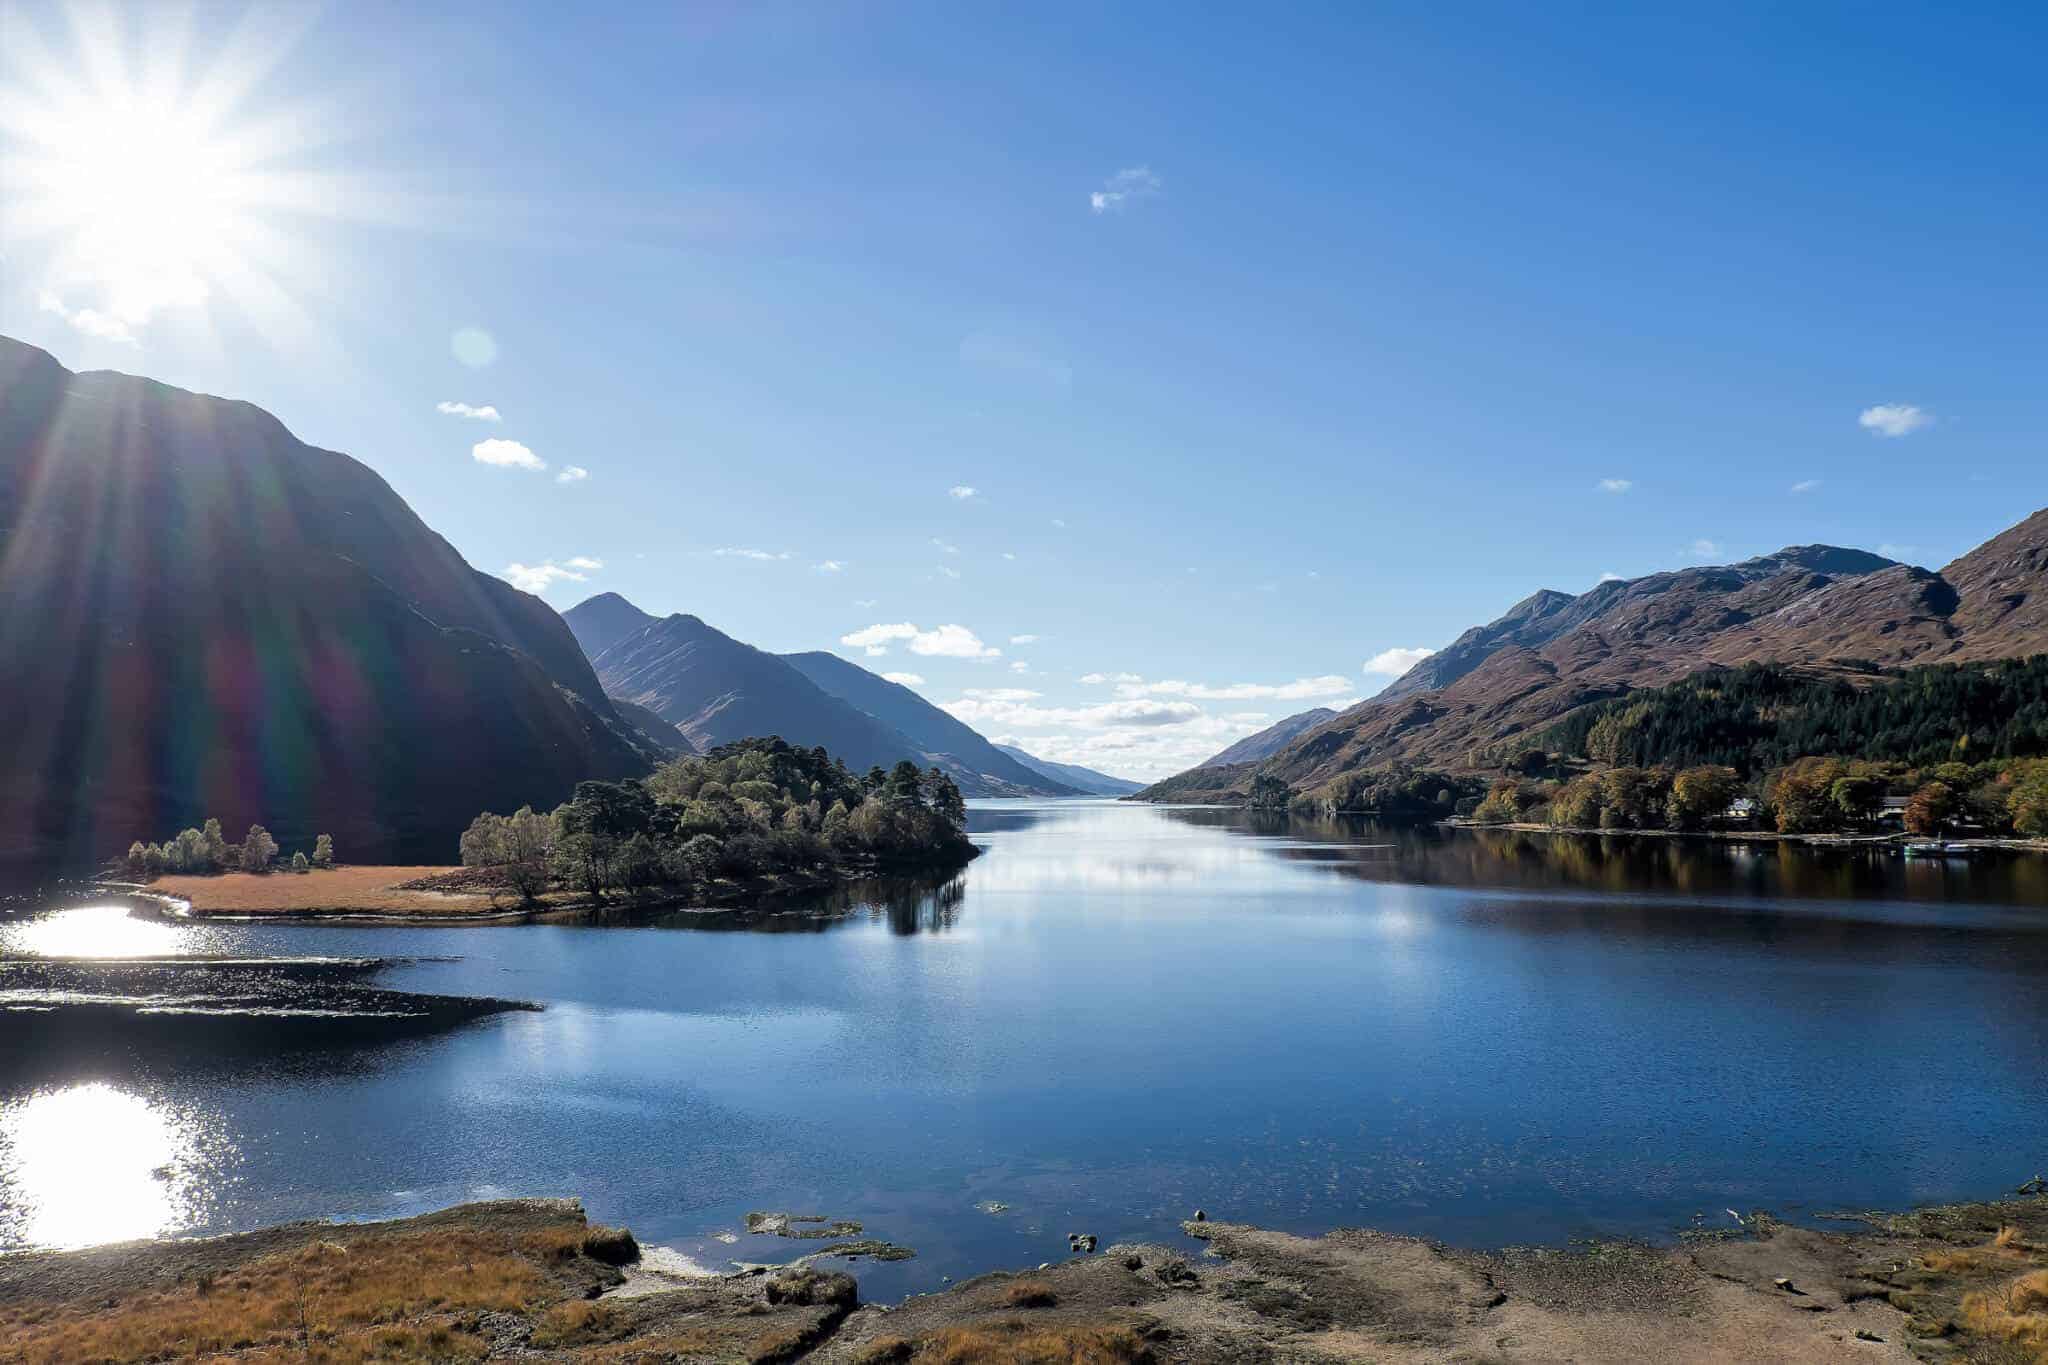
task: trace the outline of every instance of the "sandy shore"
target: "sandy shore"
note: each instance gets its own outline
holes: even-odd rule
[[[448,866],[348,866],[304,873],[165,875],[138,888],[122,888],[155,898],[176,915],[190,917],[374,918],[391,920],[480,921],[525,917],[535,911],[518,905],[515,897],[487,893],[423,889],[404,884],[462,871]],[[574,908],[579,898],[551,892],[541,909]]]
[[[1622,1243],[1473,1252],[1357,1229],[1308,1238],[1204,1219],[1187,1221],[1177,1245],[1119,1245],[973,1281],[893,1306],[859,1306],[855,1280],[812,1263],[710,1275],[587,1222],[573,1201],[498,1201],[385,1224],[292,1224],[241,1236],[0,1257],[0,1354],[17,1361],[263,1360],[816,1361],[833,1365],[967,1361],[1072,1363],[1262,1361],[1714,1363],[1984,1361],[2015,1365],[2048,1357],[2048,1199],[2037,1197],[1846,1219],[1842,1232],[1795,1228],[1758,1213],[1741,1230],[1664,1248]]]

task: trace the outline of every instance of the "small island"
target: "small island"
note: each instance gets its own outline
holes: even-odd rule
[[[965,833],[966,803],[949,775],[905,761],[859,775],[821,748],[801,748],[774,737],[735,741],[705,755],[672,759],[641,780],[579,782],[571,799],[552,810],[479,814],[459,840],[460,866],[337,866],[332,842],[322,835],[311,856],[295,855],[286,864],[297,876],[278,873],[276,842],[258,825],[240,845],[226,843],[216,819],[156,846],[136,842],[117,870],[179,916],[351,917],[401,921],[510,921],[545,915],[573,916],[635,905],[745,905],[879,875],[946,876],[964,866],[978,852]]]

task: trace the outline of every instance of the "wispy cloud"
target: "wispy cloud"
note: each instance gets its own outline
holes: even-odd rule
[[[1610,494],[1620,494],[1628,492],[1633,486],[1633,481],[1625,478],[1604,478],[1599,480],[1597,486],[1600,491]]]
[[[884,680],[908,687],[915,687],[922,686],[926,681],[923,676],[913,672],[885,672],[880,675]]]
[[[560,562],[550,559],[536,565],[527,565],[515,562],[507,566],[503,576],[516,587],[531,593],[544,593],[558,581],[586,581],[589,574],[603,568],[602,561],[594,557],[578,555]]]
[[[496,423],[502,420],[501,412],[493,405],[474,405],[457,401],[443,401],[437,404],[437,411],[443,414],[462,418]]]
[[[936,570],[940,575],[950,580],[960,580],[962,576],[961,571],[948,565],[939,565]]]
[[[1091,211],[1097,214],[1121,211],[1135,204],[1156,196],[1164,187],[1160,177],[1148,167],[1143,165],[1120,170],[1110,177],[1101,188],[1090,193]]]
[[[1136,680],[1117,683],[1118,694],[1126,697],[1173,696],[1205,700],[1249,700],[1256,699],[1299,700],[1347,695],[1353,685],[1347,678],[1336,675],[1324,675],[1280,684],[1243,683],[1214,685],[1177,680],[1146,681]]]
[[[1043,694],[1035,690],[1020,688],[993,688],[989,689],[964,689],[963,696],[979,700],[988,701],[1021,702],[1037,699]]]
[[[1020,634],[1009,637],[1009,644],[1014,645],[1028,645],[1038,643],[1041,637],[1036,634]]]
[[[1864,409],[1859,415],[1858,422],[1861,427],[1881,437],[1890,438],[1903,437],[1933,424],[1936,416],[1912,404],[1883,404]]]
[[[933,547],[948,555],[956,555],[960,553],[958,546],[938,537],[932,537],[931,542]]]
[[[1795,482],[1790,488],[1790,492],[1794,494],[1803,494],[1818,490],[1822,485],[1822,480],[1815,478]]]
[[[472,456],[475,461],[490,466],[516,468],[536,472],[545,470],[547,466],[529,447],[517,441],[500,438],[490,438],[472,445]]]
[[[1077,681],[1089,685],[1138,683],[1143,681],[1142,676],[1126,672],[1107,673],[1101,672],[1093,672],[1082,676]]]
[[[1418,663],[1434,654],[1435,650],[1424,647],[1395,647],[1381,651],[1364,662],[1362,669],[1363,673],[1397,677],[1407,672]]]
[[[1000,656],[1002,650],[984,644],[974,632],[962,625],[948,624],[925,630],[911,623],[876,624],[842,636],[840,644],[860,648],[870,657],[886,654],[891,643],[905,643],[911,652],[922,656],[973,659],[992,659]]]
[[[1076,708],[1040,707],[1018,701],[966,697],[944,705],[944,709],[970,724],[1063,725],[1086,727],[1119,726],[1155,727],[1176,725],[1199,720],[1206,714],[1192,702],[1149,699],[1129,699]]]
[[[814,566],[817,572],[828,574],[835,574],[843,572],[847,565],[842,561],[827,559],[818,563]]]
[[[1051,525],[1057,529],[1066,529],[1068,525],[1067,521],[1061,518],[1052,518]]]
[[[1689,547],[1688,553],[1697,558],[1711,558],[1722,554],[1722,546],[1717,542],[1711,539],[1703,537],[1695,540]]]
[[[1026,660],[1017,659],[1010,662],[1009,669],[1013,674],[1026,674],[1032,671]]]
[[[856,599],[852,604],[857,608],[864,610],[871,609],[878,605],[878,599]]]
[[[974,499],[979,495],[979,490],[972,486],[964,485],[955,485],[948,489],[948,496],[956,500],[963,501]]]
[[[1608,571],[1601,574],[1598,580],[1599,583],[1625,581],[1624,576],[1614,572]]]
[[[746,559],[751,561],[770,562],[786,561],[795,557],[791,551],[772,552],[746,547],[719,547],[710,552],[714,557]]]
[[[580,482],[589,479],[589,471],[585,467],[574,465],[567,465],[556,475],[556,482],[560,484],[567,484]]]
[[[75,309],[69,308],[57,294],[44,290],[38,297],[38,305],[41,311],[52,313],[62,318],[77,331],[89,337],[139,347],[139,341],[133,334],[127,321],[118,316],[88,307]]]

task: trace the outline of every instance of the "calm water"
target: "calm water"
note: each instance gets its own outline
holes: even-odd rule
[[[21,913],[0,921],[0,954],[208,952],[414,956],[379,979],[396,989],[527,998],[547,1006],[400,1043],[275,1049],[259,1027],[239,1045],[51,1049],[19,1016],[0,1015],[0,1247],[230,1229],[307,1216],[381,1217],[502,1194],[582,1194],[592,1213],[709,1261],[786,1259],[800,1243],[732,1234],[746,1209],[785,1209],[854,1218],[920,1256],[862,1271],[871,1296],[935,1287],[941,1277],[1064,1256],[1067,1231],[1159,1239],[1191,1211],[1306,1230],[1358,1223],[1482,1244],[1622,1233],[1662,1236],[1729,1207],[1811,1212],[1996,1194],[2048,1165],[2048,859],[1915,864],[1884,855],[1652,841],[1562,841],[1089,803],[988,803],[972,813],[988,853],[948,887],[897,896],[833,921],[781,918],[765,929],[680,915],[642,926],[419,930],[144,924],[113,910]]]

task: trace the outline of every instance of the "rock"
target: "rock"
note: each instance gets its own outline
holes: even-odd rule
[[[769,1279],[765,1287],[766,1297],[771,1304],[785,1304],[801,1306],[832,1306],[851,1308],[858,1302],[857,1284],[851,1276],[834,1272],[823,1272],[806,1268]]]
[[[1144,1264],[1142,1257],[1137,1254],[1129,1254],[1124,1257],[1123,1264],[1125,1269],[1132,1272],[1136,1272],[1142,1269]]]
[[[2021,1195],[2036,1195],[2048,1193],[2048,1180],[2037,1174],[2035,1177],[2019,1186],[2016,1192]]]
[[[1859,1329],[1854,1333],[1857,1340],[1881,1343],[1886,1342],[1885,1338],[1866,1329]]]

